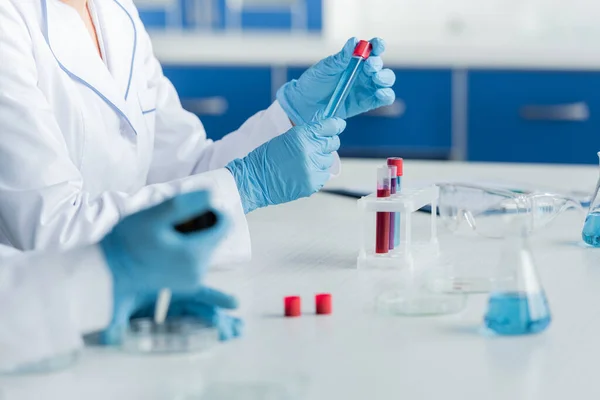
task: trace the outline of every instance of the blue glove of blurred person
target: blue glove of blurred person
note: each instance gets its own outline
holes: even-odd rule
[[[113,289],[114,299],[112,323],[104,333],[102,341],[108,344],[117,342],[132,313],[148,301],[148,297],[156,297],[161,288],[169,288],[175,294],[192,294],[199,290],[212,253],[225,234],[228,225],[224,215],[212,210],[209,203],[209,193],[201,191],[177,196],[158,205],[125,218],[99,243],[113,277]],[[217,217],[214,226],[197,232],[181,233],[174,229],[176,225],[189,220],[208,211],[212,211]]]
[[[242,159],[237,159],[226,165],[234,177],[241,197],[245,214],[257,208],[279,204],[310,196],[322,188],[330,176],[329,170],[335,160],[332,153],[338,149],[340,144],[339,135],[344,129],[346,124],[342,119],[332,118],[308,124],[294,127],[287,132],[272,139],[259,147]]]
[[[193,317],[203,322],[209,327],[214,327],[218,329],[220,340],[228,340],[240,336],[243,329],[243,323],[241,319],[225,314],[221,309],[236,309],[238,305],[236,298],[232,296],[210,288],[204,287],[191,294],[173,294],[167,316],[167,318],[176,317]],[[131,319],[140,318],[153,318],[155,309],[156,296],[148,296],[147,299],[143,300],[135,313],[131,314]]]
[[[358,39],[350,38],[340,52],[322,60],[305,71],[298,80],[293,80],[287,83],[278,90],[276,97],[283,109],[291,120],[297,125],[308,123],[314,119],[320,111],[324,110],[342,74],[351,60]],[[384,40],[377,38],[370,41],[373,47],[371,55],[365,62],[345,102],[339,109],[336,116],[345,119],[384,106],[392,104],[395,99],[395,93],[391,88],[395,82],[395,73],[389,69],[382,69],[383,62],[380,56],[385,50]]]

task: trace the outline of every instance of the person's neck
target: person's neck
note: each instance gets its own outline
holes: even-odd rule
[[[71,6],[74,8],[81,14],[85,12],[87,6],[88,0],[61,0],[62,2]]]

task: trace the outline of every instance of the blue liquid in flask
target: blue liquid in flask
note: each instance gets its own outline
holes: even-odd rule
[[[600,247],[600,212],[592,212],[587,216],[585,221],[584,226],[582,233],[582,240],[589,245],[596,247]]]
[[[545,294],[543,292],[533,295],[529,295],[523,292],[503,292],[490,295],[487,313],[484,320],[487,328],[500,335],[519,335],[540,333],[548,327],[551,321],[551,316]]]

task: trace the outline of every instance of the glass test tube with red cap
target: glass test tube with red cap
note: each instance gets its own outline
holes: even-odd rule
[[[390,212],[376,212],[376,254],[384,254],[389,252],[390,215]],[[377,169],[377,198],[383,198],[390,197],[391,183],[391,172],[387,165]]]
[[[394,176],[392,176],[392,180],[395,180],[395,184],[392,190],[395,190],[391,194],[401,193],[401,181],[403,174],[403,159],[398,157],[392,157],[387,159],[387,166],[396,166],[396,172]],[[390,248],[399,247],[400,242],[401,217],[400,213],[391,213],[391,221],[392,225],[390,228]],[[394,244],[393,246],[391,245],[392,239]]]
[[[390,212],[389,215],[390,220],[389,235],[389,250],[393,250],[395,247],[395,215],[400,213]],[[390,178],[391,176],[390,185],[390,195],[392,196],[397,193],[397,167],[388,163],[388,167],[390,171]]]
[[[370,55],[372,48],[372,44],[369,42],[361,39],[356,46],[352,57],[346,69],[343,73],[336,87],[324,112],[324,118],[331,118],[335,116],[340,106],[343,104],[347,97],[354,82],[358,76],[358,73],[363,63]]]

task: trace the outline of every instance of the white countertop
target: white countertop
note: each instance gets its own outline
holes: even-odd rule
[[[553,323],[545,333],[531,337],[493,338],[479,333],[486,302],[485,295],[469,296],[467,308],[460,314],[442,317],[408,318],[379,315],[372,306],[379,289],[396,271],[356,270],[358,218],[355,200],[323,194],[289,204],[260,210],[248,215],[255,254],[251,264],[216,270],[209,277],[209,284],[237,293],[242,305],[240,312],[248,326],[244,337],[201,356],[137,356],[119,354],[116,350],[87,349],[78,365],[63,373],[42,377],[16,378],[0,381],[0,399],[202,399],[201,391],[207,382],[223,381],[232,389],[238,383],[247,397],[211,397],[216,399],[293,399],[284,395],[249,397],[252,388],[274,390],[299,389],[301,400],[343,399],[348,400],[380,399],[529,400],[600,399],[596,362],[599,357],[600,316],[595,305],[600,304],[600,251],[580,246],[581,216],[569,211],[532,239],[532,248],[552,309]],[[495,180],[502,179],[568,190],[593,189],[598,172],[596,167],[430,162],[406,161],[405,184],[412,180],[466,178]],[[342,175],[332,186],[369,183],[375,176],[376,161],[345,161]],[[294,294],[303,295],[304,316],[294,319],[282,318],[282,297]],[[334,300],[334,315],[322,317],[312,315],[314,293],[331,292]],[[463,261],[477,262],[483,269],[495,263],[496,257],[464,242],[459,249],[469,253]],[[417,227],[426,225],[430,217],[419,212],[413,220]]]
[[[546,40],[521,40],[509,37],[498,39],[483,38],[415,37],[408,34],[399,33],[397,38],[385,38],[389,45],[384,57],[386,65],[400,67],[536,69],[581,70],[600,70],[600,45],[592,41],[587,42]],[[160,61],[166,64],[191,65],[293,65],[308,66],[328,55],[337,52],[343,45],[343,41],[337,42],[327,41],[316,35],[302,35],[286,33],[203,34],[195,33],[175,33],[151,32],[155,52]]]

